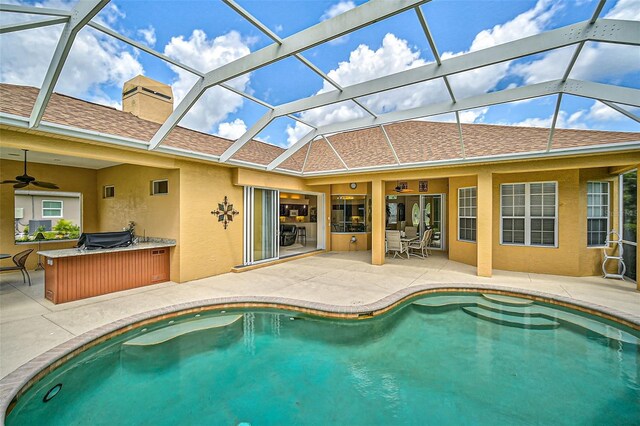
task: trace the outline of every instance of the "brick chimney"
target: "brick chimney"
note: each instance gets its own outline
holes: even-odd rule
[[[173,111],[173,95],[171,87],[167,85],[144,76],[139,75],[124,83],[122,97],[122,101],[123,111],[131,113],[142,119],[159,123],[163,123]]]

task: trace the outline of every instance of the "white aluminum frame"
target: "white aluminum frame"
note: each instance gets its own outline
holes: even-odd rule
[[[103,188],[103,199],[114,198],[115,198],[115,185],[104,185]],[[106,192],[107,190],[107,188],[113,188],[113,195],[111,196],[107,196]]]
[[[52,200],[45,199],[41,200],[41,215],[43,219],[54,218],[63,218],[64,216],[64,201],[62,200]],[[44,205],[45,202],[51,202],[60,203],[60,215],[58,216],[45,216],[44,213],[45,208]],[[56,208],[47,208],[45,209],[51,210],[56,209],[54,210],[59,210]],[[50,195],[54,195],[52,194],[47,194]]]
[[[606,227],[605,242],[608,235],[610,227],[611,205],[611,197],[612,193],[611,188],[611,182],[604,180],[588,180],[587,183],[587,231],[587,248],[601,248],[606,247],[606,244],[596,245],[588,245],[588,224],[590,219],[601,220],[605,218],[607,222]],[[600,216],[590,217],[589,214],[589,183],[607,184],[607,192],[607,216],[605,217]],[[603,207],[601,204],[599,206]]]
[[[636,257],[638,254],[638,241],[634,242],[624,239],[624,231],[623,227],[624,223],[624,203],[623,190],[624,192],[623,176],[634,171],[638,172],[638,169],[633,169],[621,174],[618,177],[619,208],[619,215],[618,230],[621,240],[622,244],[626,244],[635,247],[636,251]],[[636,271],[636,283],[638,276],[638,271]],[[626,268],[627,273],[631,268]],[[631,280],[632,278],[625,276]]]
[[[279,200],[280,191],[277,189],[260,187],[244,186],[243,191],[244,210],[243,233],[243,266],[247,266],[269,262],[280,259],[279,230],[279,216],[278,211],[274,212],[274,221],[273,225],[275,230],[275,256],[270,258],[258,260],[254,260],[254,241],[253,237],[254,233],[255,205],[255,189],[271,191],[275,192],[275,198]]]
[[[223,0],[244,19],[272,39],[275,43],[213,70],[204,72],[191,68],[92,20],[110,0],[85,0],[78,3],[73,10],[66,10],[18,5],[0,4],[0,12],[42,15],[48,18],[0,27],[0,34],[62,23],[65,25],[26,127],[45,131],[67,127],[50,123],[42,123],[42,117],[77,33],[86,25],[194,74],[200,78],[149,142],[129,140],[111,135],[95,134],[98,140],[150,149],[181,155],[299,176],[325,175],[364,170],[386,170],[390,165],[311,172],[304,172],[310,147],[301,172],[280,168],[281,163],[315,138],[338,132],[380,126],[396,159],[395,167],[400,168],[417,164],[401,163],[384,129],[384,124],[453,112],[458,126],[461,157],[449,162],[459,164],[467,160],[459,111],[550,95],[557,95],[557,102],[549,132],[546,154],[558,155],[558,150],[553,150],[553,137],[563,93],[597,100],[640,123],[640,117],[617,105],[640,106],[640,90],[623,87],[568,79],[587,41],[639,46],[640,22],[598,18],[607,0],[599,0],[590,19],[570,25],[481,50],[442,60],[421,7],[430,0],[373,0],[342,14],[282,39],[233,0]],[[304,51],[400,13],[412,11],[416,14],[416,23],[421,26],[435,59],[433,63],[345,87],[334,81],[302,55]],[[269,109],[233,145],[218,157],[160,145],[168,134],[207,89],[214,86],[220,86]],[[449,83],[448,76],[572,45],[576,48],[562,79],[460,99],[455,96]],[[290,56],[296,58],[333,86],[336,90],[275,106],[227,85],[227,81]],[[233,155],[270,123],[280,117],[287,117],[309,126],[311,131],[267,166],[233,159]],[[450,102],[378,115],[368,109],[358,98],[436,79],[442,79],[451,98]],[[317,126],[302,119],[295,113],[350,100],[368,113],[369,117],[325,126]],[[0,123],[12,125],[17,122],[23,127],[24,118],[15,119],[8,114],[0,114]]]
[[[477,186],[468,186],[466,187],[458,187],[458,203],[457,208],[458,206],[457,217],[457,240],[461,242],[472,243],[477,244]],[[476,214],[473,216],[464,216],[460,215],[460,205],[461,191],[470,189],[475,189],[476,191],[475,195],[476,205]],[[476,222],[476,239],[474,240],[462,239],[460,236],[460,219],[474,219]],[[468,196],[464,198],[469,198]]]
[[[500,184],[500,225],[499,229],[500,235],[500,245],[522,247],[529,247],[553,249],[559,248],[559,208],[558,204],[559,196],[559,185],[558,181],[549,180],[547,181],[513,182],[504,183]],[[531,219],[549,219],[549,217],[539,216],[532,217],[530,213],[531,202],[530,184],[543,184],[545,183],[555,183],[555,192],[554,233],[554,245],[547,245],[531,244]],[[524,219],[524,228],[525,240],[524,244],[518,243],[503,242],[503,219],[502,206],[502,188],[506,185],[518,185],[525,184],[525,216],[511,216],[505,218],[520,218]]]
[[[164,195],[168,195],[169,193],[169,179],[167,178],[165,179],[160,179],[152,180],[151,183],[151,188],[150,195],[153,196]],[[155,192],[155,184],[161,182],[167,182],[167,192]]]

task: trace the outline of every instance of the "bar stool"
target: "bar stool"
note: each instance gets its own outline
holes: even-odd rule
[[[306,227],[302,226],[303,227],[297,227],[297,233],[298,241],[304,245],[305,247],[306,245]]]

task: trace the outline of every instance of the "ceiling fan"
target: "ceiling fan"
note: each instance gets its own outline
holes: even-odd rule
[[[39,187],[51,189],[60,189],[57,185],[49,182],[37,181],[34,177],[27,175],[27,154],[28,150],[23,149],[24,153],[24,174],[20,176],[16,176],[15,180],[5,180],[0,183],[3,184],[14,184],[13,187],[17,189],[25,187],[31,184]]]

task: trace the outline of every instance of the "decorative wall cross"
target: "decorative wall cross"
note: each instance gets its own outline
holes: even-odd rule
[[[227,196],[225,195],[223,203],[218,203],[218,208],[210,213],[218,217],[218,222],[223,222],[224,229],[227,229],[228,223],[233,221],[233,216],[234,216],[240,213],[233,208],[233,204],[229,204]]]

